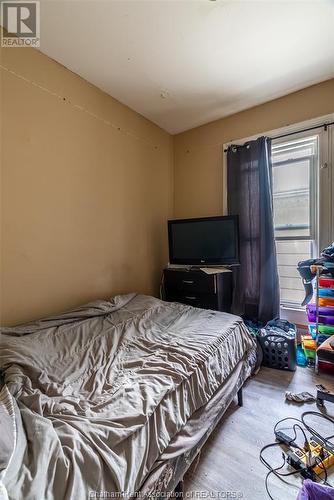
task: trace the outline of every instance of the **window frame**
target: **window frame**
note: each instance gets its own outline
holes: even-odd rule
[[[317,137],[316,158],[310,166],[310,189],[309,193],[310,199],[310,232],[308,236],[275,237],[275,241],[310,241],[311,249],[311,253],[310,258],[315,258],[318,254],[320,246],[319,238],[322,231],[320,224],[321,219],[320,214],[320,176],[321,154],[321,146],[324,142],[324,127],[320,126],[316,129],[302,132],[297,132],[292,134],[287,137],[280,137],[272,139],[272,145],[279,144],[284,144],[285,142],[314,137]],[[303,314],[305,314],[305,308],[299,304],[287,300],[283,301],[282,298],[280,303],[281,311],[299,311]]]

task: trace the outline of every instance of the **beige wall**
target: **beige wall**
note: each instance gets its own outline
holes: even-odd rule
[[[238,139],[243,138],[334,112],[334,79],[322,83],[242,112],[174,136],[174,216],[179,217],[216,215],[223,213],[223,144]]]
[[[174,214],[178,217],[213,215],[223,212],[223,188],[222,145],[227,142],[326,114],[334,111],[334,79],[243,112],[172,137],[161,129],[39,52],[28,49],[11,49],[1,50],[1,268],[1,324],[14,324],[47,315],[96,298],[132,291],[156,294],[162,267],[167,261],[166,219]]]
[[[121,292],[157,293],[161,270],[167,259],[166,221],[172,210],[172,139],[170,135],[39,52],[24,48],[1,50],[2,140],[1,293],[1,323],[12,324],[40,317],[87,301]]]

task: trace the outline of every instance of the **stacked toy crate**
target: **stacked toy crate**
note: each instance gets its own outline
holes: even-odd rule
[[[334,335],[334,278],[321,275],[321,269],[317,269],[317,275],[315,287],[315,303],[307,305],[307,312],[309,324],[309,336],[302,336],[302,344],[305,355],[310,363],[316,359],[316,348],[330,336]],[[319,362],[319,368],[334,369],[334,366],[327,366],[328,363]]]

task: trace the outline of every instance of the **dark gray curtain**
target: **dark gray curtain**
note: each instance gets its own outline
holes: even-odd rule
[[[233,311],[248,318],[265,322],[279,315],[279,285],[274,235],[273,216],[271,146],[270,139],[263,137],[240,146],[233,145],[228,148],[227,155],[227,184],[228,210],[231,215],[239,215],[240,245],[240,268],[236,270],[233,304]]]

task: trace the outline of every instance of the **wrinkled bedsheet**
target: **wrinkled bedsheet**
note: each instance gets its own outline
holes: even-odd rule
[[[83,499],[94,496],[94,492],[125,492],[130,495],[139,490],[152,467],[173,439],[196,411],[207,403],[237,365],[254,347],[254,342],[240,318],[229,314],[195,308],[175,303],[168,303],[149,296],[130,294],[116,297],[109,301],[98,301],[61,315],[18,327],[1,329],[0,348],[0,368],[4,371],[5,381],[19,408],[22,421],[17,426],[19,433],[15,452],[3,481],[10,499],[42,500]]]

